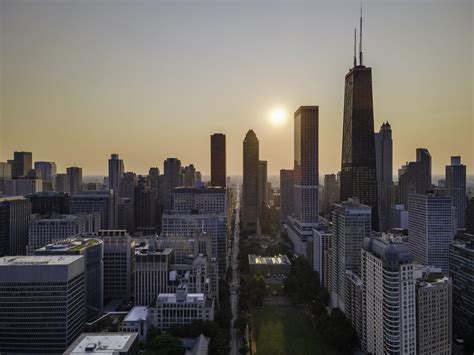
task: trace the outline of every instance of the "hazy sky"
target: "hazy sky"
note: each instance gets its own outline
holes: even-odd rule
[[[352,63],[353,29],[358,24],[360,1],[176,1],[0,0],[0,160],[10,159],[14,150],[32,151],[34,160],[56,160],[60,172],[73,165],[82,166],[85,175],[105,174],[110,153],[120,153],[126,168],[143,174],[151,166],[160,166],[166,157],[177,157],[185,164],[192,163],[206,175],[210,169],[209,135],[215,132],[227,134],[228,174],[242,173],[242,142],[247,130],[253,127],[260,141],[260,158],[268,161],[270,175],[293,165],[293,112],[301,105],[320,105],[320,173],[336,172],[340,166],[344,77]],[[473,124],[473,58],[474,8],[472,0],[459,1],[364,1],[364,62],[373,68],[375,130],[387,119],[392,126],[394,141],[394,172],[404,162],[415,159],[415,148],[425,146],[432,153],[434,174],[442,172],[451,155],[461,155],[471,174],[474,165]],[[270,112],[278,106],[287,112],[287,124],[277,127],[270,124]]]

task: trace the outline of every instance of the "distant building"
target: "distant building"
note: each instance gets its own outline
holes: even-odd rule
[[[173,193],[175,188],[183,185],[181,173],[181,160],[174,158],[167,158],[164,162],[164,172],[161,196],[162,196],[162,203],[164,211],[169,210],[173,208]]]
[[[108,165],[109,189],[111,189],[118,193],[120,183],[124,173],[124,164],[122,159],[119,159],[119,154],[111,154],[111,157],[108,161]]]
[[[5,195],[10,196],[25,196],[31,194],[35,194],[43,191],[43,181],[40,179],[31,179],[21,178],[23,179],[7,180],[5,183]]]
[[[259,214],[258,197],[258,176],[259,154],[259,142],[255,133],[253,130],[249,130],[243,142],[243,181],[242,204],[242,225],[244,231],[256,231],[257,227],[257,221],[260,216]]]
[[[11,255],[25,255],[28,235],[28,225],[31,214],[31,203],[27,198],[15,196],[17,197],[0,198],[0,256]]]
[[[82,191],[82,168],[76,167],[69,167],[68,169],[67,167],[66,180],[66,185],[68,194],[71,196],[75,195],[77,193]]]
[[[102,316],[103,306],[103,241],[97,238],[76,238],[70,240],[47,245],[34,251],[34,255],[79,255],[84,257],[84,274],[86,297],[86,301],[85,316],[88,321],[94,320]]]
[[[466,191],[466,166],[461,163],[461,156],[453,156],[451,159],[451,165],[446,166],[446,191],[447,195],[452,197],[453,205],[456,209],[457,229],[464,229],[466,224],[465,221],[465,215],[467,198]]]
[[[154,232],[158,230],[158,226],[157,201],[157,192],[150,188],[146,186],[143,182],[139,182],[135,189],[134,198],[134,221],[136,230],[143,231]]]
[[[5,192],[5,187],[6,181],[7,181],[11,180],[12,176],[12,167],[9,163],[1,162],[0,163],[0,195],[4,194]]]
[[[186,285],[183,284],[178,287],[176,293],[168,293],[159,294],[155,304],[149,308],[151,317],[151,325],[163,331],[175,326],[189,325],[195,321],[214,321],[214,300],[206,298],[204,294],[194,293],[188,293]]]
[[[0,323],[0,333],[2,337],[0,344],[0,353],[23,353],[62,354],[66,349],[81,333],[85,323],[85,301],[84,260],[82,256],[18,256],[16,257],[5,257],[0,259]]]
[[[14,158],[11,162],[12,167],[11,174],[13,179],[17,179],[17,178],[26,176],[32,168],[32,152],[26,152],[20,151],[22,152],[14,152]]]
[[[399,204],[395,205],[392,205],[390,209],[389,220],[389,229],[393,230],[394,229],[408,229],[408,211],[406,210],[404,205],[400,205]]]
[[[257,203],[258,207],[259,218],[262,219],[263,212],[264,208],[269,202],[268,189],[268,182],[267,171],[268,167],[267,165],[267,161],[260,160],[258,163],[257,184],[258,188],[257,194],[258,199]]]
[[[289,170],[282,169],[280,172],[280,218],[282,222],[288,222],[288,216],[292,215],[294,211],[294,178],[293,169]]]
[[[183,179],[183,186],[190,187],[195,187],[196,183],[196,170],[193,164],[184,167],[183,172],[184,170]]]
[[[117,194],[113,191],[83,191],[72,196],[70,200],[70,214],[80,214],[99,213],[101,220],[101,229],[107,230],[108,229],[114,229],[117,227],[118,217],[118,207]]]
[[[416,192],[420,194],[424,194],[431,190],[432,190],[431,167],[431,156],[427,148],[417,148],[416,151],[417,171],[416,180]]]
[[[474,241],[466,242],[454,241],[451,245],[449,251],[449,274],[452,279],[453,313],[453,332],[456,337],[466,338],[474,336]]]
[[[381,127],[378,133],[375,133],[375,146],[377,175],[378,199],[380,230],[387,231],[389,227],[388,225],[390,208],[392,204],[393,171],[393,149],[392,132],[390,124],[388,122],[384,122]]]
[[[415,261],[423,265],[429,265],[441,268],[443,273],[447,274],[449,270],[449,246],[454,238],[454,230],[455,224],[454,213],[452,205],[452,198],[449,196],[439,196],[432,194],[413,194],[409,196],[408,210],[409,218],[409,240],[408,244],[413,255]]]
[[[54,180],[57,173],[57,169],[56,164],[57,163],[53,162],[38,161],[34,163],[34,169],[38,172],[40,173],[40,178],[44,181],[51,182],[51,184]]]
[[[273,275],[282,274],[288,276],[291,272],[291,263],[286,255],[281,254],[270,257],[263,257],[252,254],[248,256],[249,266],[252,273],[256,275],[264,275],[268,274]]]
[[[134,226],[134,206],[131,198],[119,198],[118,203],[118,229],[125,230],[130,233],[133,233],[135,229]]]
[[[54,191],[59,193],[63,193],[65,194],[69,192],[68,186],[67,183],[68,179],[67,178],[67,174],[56,174],[54,181]]]
[[[466,232],[473,234],[474,234],[474,197],[471,197],[467,202],[467,204],[465,214],[465,218]]]
[[[69,196],[63,193],[49,192],[42,192],[25,196],[31,201],[32,209],[32,214],[46,215],[54,213],[61,214],[69,214],[70,211],[69,206]]]
[[[211,135],[211,186],[215,186],[226,187],[226,136],[221,133],[216,133]]]
[[[82,333],[64,353],[64,355],[104,354],[119,355],[138,355],[139,351],[138,334],[134,333],[107,332],[103,333]]]
[[[400,239],[386,235],[380,237],[365,238],[362,246],[361,265],[360,273],[363,287],[363,301],[362,314],[364,327],[363,336],[361,340],[362,350],[374,354],[416,354],[416,315],[415,280],[413,268],[413,259],[409,249]]]
[[[150,320],[148,307],[140,306],[134,306],[130,311],[123,320],[122,325],[122,331],[126,333],[138,333],[138,340],[141,342],[146,342],[147,338],[148,331],[150,327]]]
[[[335,174],[326,174],[324,177],[324,182],[322,204],[321,212],[326,216],[330,216],[333,208],[333,204],[339,202],[340,186]]]

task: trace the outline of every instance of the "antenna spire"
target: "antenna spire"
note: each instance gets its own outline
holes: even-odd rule
[[[358,66],[357,65],[356,47],[356,33],[357,31],[355,27],[354,29],[354,46],[353,63],[354,67]]]
[[[363,66],[363,62],[362,45],[362,26],[363,22],[362,13],[362,6],[361,4],[360,13],[360,34],[359,32],[360,37],[359,44],[359,65]]]

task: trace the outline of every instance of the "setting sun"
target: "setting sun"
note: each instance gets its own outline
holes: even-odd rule
[[[286,120],[286,116],[284,111],[281,109],[275,109],[271,114],[271,121],[273,125],[278,126],[282,125],[284,124]]]

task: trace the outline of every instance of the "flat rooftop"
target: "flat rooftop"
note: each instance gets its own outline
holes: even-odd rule
[[[158,295],[158,299],[157,299],[159,303],[195,303],[199,301],[204,301],[205,298],[203,293],[188,293],[186,296],[186,300],[183,302],[177,302],[177,299],[176,294],[172,293],[173,294],[164,293]]]
[[[89,238],[85,238],[83,239],[74,239],[66,241],[50,244],[49,244],[37,250],[41,252],[44,251],[78,251],[88,247],[102,243],[101,239]]]
[[[14,266],[23,265],[68,265],[73,262],[83,257],[78,255],[49,255],[45,256],[9,256],[0,258],[0,266],[9,266],[16,265]]]
[[[144,306],[134,306],[130,311],[125,317],[123,321],[126,322],[133,322],[142,320],[146,320],[148,317],[148,307]]]
[[[266,257],[258,256],[254,254],[249,254],[251,255],[248,255],[249,264],[252,265],[291,265],[291,263],[287,256],[282,254],[273,256],[271,257]]]
[[[116,354],[117,351],[124,352],[129,350],[138,337],[138,333],[124,333],[120,332],[114,333],[84,333],[79,336],[63,354],[93,354],[97,353],[102,354]]]

